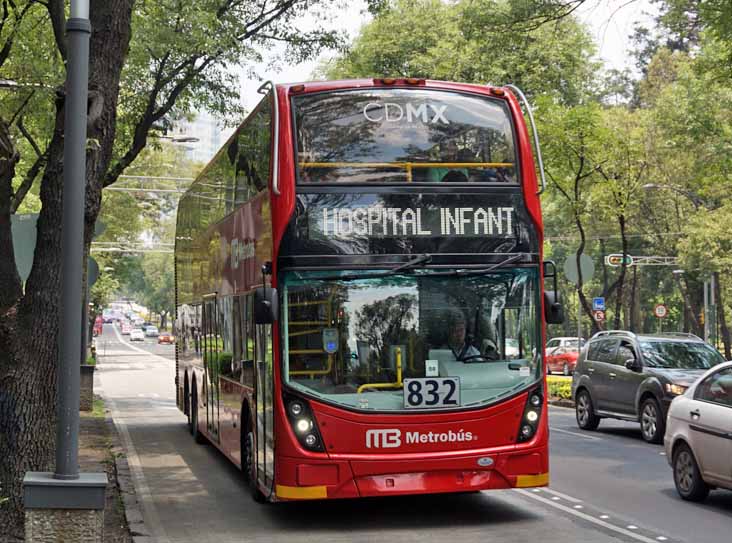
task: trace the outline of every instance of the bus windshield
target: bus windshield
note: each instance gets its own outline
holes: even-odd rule
[[[284,378],[290,386],[321,399],[352,408],[382,411],[405,411],[403,379],[451,377],[459,381],[459,400],[453,407],[475,407],[490,404],[526,388],[541,378],[542,373],[538,350],[539,332],[537,316],[538,280],[536,268],[517,268],[482,275],[462,276],[434,276],[426,269],[394,276],[378,276],[379,270],[364,272],[364,278],[352,279],[353,271],[341,272],[348,280],[335,279],[337,272],[287,272],[283,279],[283,298]]]
[[[298,183],[417,183],[454,182],[517,183],[516,156],[511,118],[506,102],[497,99],[437,90],[376,88],[305,95],[294,98],[298,161]]]

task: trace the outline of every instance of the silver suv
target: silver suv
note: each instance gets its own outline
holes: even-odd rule
[[[584,347],[577,363],[572,382],[572,395],[575,402],[577,425],[584,430],[595,430],[603,417],[640,422],[643,440],[652,443],[661,443],[664,437],[666,416],[671,401],[683,392],[708,369],[725,361],[718,351],[698,337],[691,334],[675,333],[652,335],[639,335],[625,331],[603,331],[594,335]]]

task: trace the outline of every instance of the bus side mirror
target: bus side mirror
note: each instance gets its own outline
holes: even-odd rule
[[[544,305],[545,319],[547,324],[561,324],[565,321],[563,307],[560,301],[559,291],[544,291]]]
[[[270,287],[260,287],[255,290],[253,307],[255,324],[270,324],[279,319],[278,310],[278,300],[277,289]]]

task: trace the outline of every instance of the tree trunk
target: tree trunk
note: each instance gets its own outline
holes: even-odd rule
[[[627,266],[625,261],[628,250],[628,243],[625,230],[625,218],[623,214],[619,214],[618,219],[621,234],[622,248],[622,261],[619,280],[617,288],[615,313],[614,320],[614,329],[620,329],[621,321],[621,314],[623,302],[623,290]]]
[[[55,449],[57,340],[58,336],[61,253],[61,232],[62,216],[64,103],[63,92],[59,92],[53,137],[49,146],[47,165],[41,183],[40,195],[42,206],[37,225],[37,241],[32,271],[26,284],[25,295],[0,317],[0,459],[0,495],[10,497],[0,508],[0,533],[21,536],[23,523],[22,494],[22,479],[26,471],[52,470]],[[85,216],[85,243],[88,248],[96,219],[100,208],[102,179],[109,166],[115,137],[116,115],[120,76],[129,46],[132,4],[135,0],[92,0],[90,12],[92,31],[90,47],[89,116],[87,131],[88,144],[87,150]],[[12,281],[0,275],[0,292],[4,292]],[[33,334],[34,330],[46,330],[45,334]],[[0,218],[0,244],[2,240],[2,222]]]
[[[719,273],[714,271],[715,279],[715,294],[717,309],[717,318],[720,328],[725,354],[725,360],[732,360],[732,354],[730,332],[726,322],[726,319],[719,278]]]

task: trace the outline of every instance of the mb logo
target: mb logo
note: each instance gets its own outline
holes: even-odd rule
[[[367,430],[366,435],[366,448],[395,448],[401,446],[401,431],[398,429],[379,429],[377,430]]]

